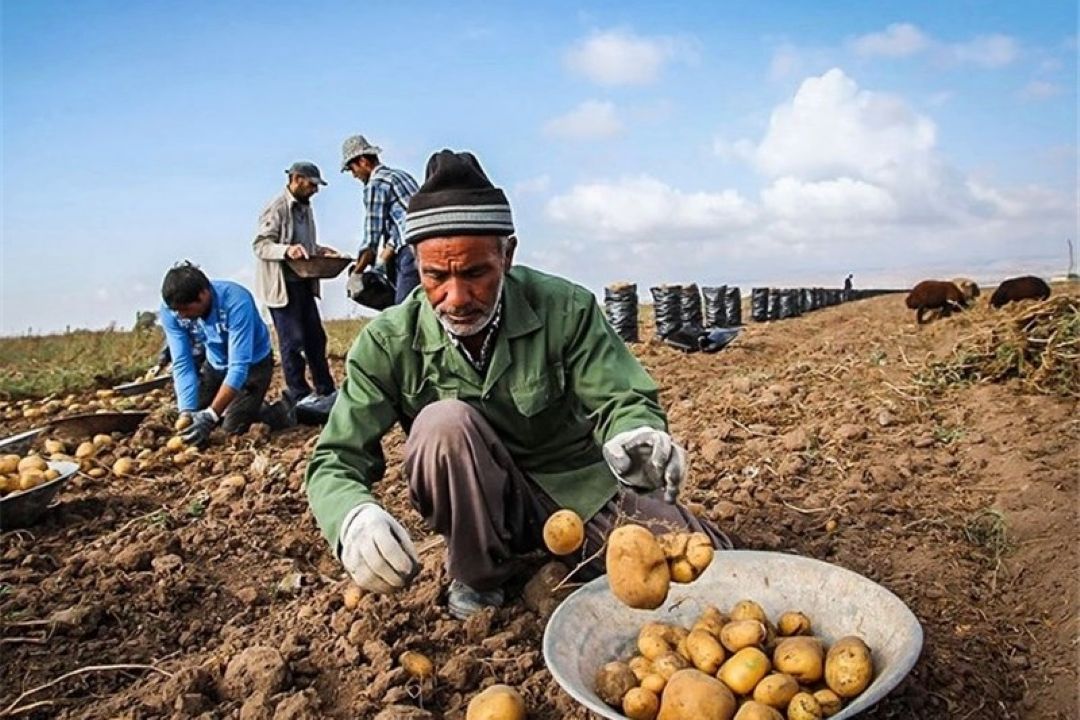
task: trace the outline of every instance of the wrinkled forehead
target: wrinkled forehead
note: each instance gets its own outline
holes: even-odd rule
[[[474,267],[492,263],[501,263],[502,253],[499,236],[460,235],[456,236],[429,238],[415,245],[414,250],[418,262],[422,268],[427,267],[447,268],[451,266],[460,267]]]

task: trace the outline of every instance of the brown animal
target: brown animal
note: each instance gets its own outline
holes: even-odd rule
[[[917,310],[916,320],[918,324],[923,324],[924,313],[928,310],[941,310],[941,317],[948,317],[953,310],[962,310],[967,308],[967,302],[963,293],[953,282],[933,280],[926,280],[917,284],[908,295],[905,302],[908,308]]]
[[[980,288],[973,280],[966,278],[953,278],[952,283],[958,287],[961,291],[969,304],[976,298],[980,296]]]
[[[1026,299],[1035,299],[1044,300],[1050,297],[1051,290],[1048,284],[1040,278],[1033,276],[1021,276],[1003,281],[991,296],[990,305],[995,308],[999,308],[1008,303]]]

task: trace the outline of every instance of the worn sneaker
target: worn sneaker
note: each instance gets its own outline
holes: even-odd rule
[[[478,591],[457,580],[452,580],[448,592],[448,610],[457,619],[464,620],[479,611],[489,607],[498,607],[502,605],[505,599],[504,591],[500,588],[489,591]]]

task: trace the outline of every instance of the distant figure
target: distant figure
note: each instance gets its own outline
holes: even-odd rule
[[[420,282],[413,249],[403,241],[406,210],[410,199],[418,189],[417,181],[406,172],[382,165],[379,158],[382,149],[370,144],[361,134],[345,139],[342,150],[342,172],[348,171],[364,184],[365,229],[361,249],[352,272],[361,272],[378,259],[378,263],[386,266],[395,287],[395,304],[400,304]]]
[[[999,308],[1011,302],[1027,299],[1045,300],[1051,296],[1051,288],[1043,279],[1033,276],[1021,276],[1003,281],[995,291],[990,300],[990,305],[995,308]]]
[[[278,429],[295,423],[286,402],[263,408],[263,401],[270,384],[274,365],[269,334],[250,292],[237,283],[223,280],[210,281],[198,267],[186,262],[175,266],[166,273],[162,285],[162,304],[160,315],[172,359],[172,374],[178,409],[192,420],[182,437],[188,443],[201,447],[208,442],[211,431],[220,423],[228,433],[243,433],[255,422],[263,421]],[[193,322],[204,338],[207,360],[198,370],[194,359],[192,335],[182,321]]]
[[[309,162],[296,162],[287,171],[287,186],[262,212],[253,246],[257,262],[255,290],[259,300],[269,308],[278,337],[286,391],[291,402],[317,405],[332,404],[336,391],[326,355],[327,340],[316,301],[320,295],[319,280],[302,278],[288,266],[286,259],[300,259],[320,255],[338,255],[336,250],[318,244],[311,199],[325,183],[317,166]],[[306,377],[306,369],[310,369],[315,395]]]
[[[960,289],[969,305],[975,298],[980,297],[980,288],[973,280],[966,278],[955,278],[951,282]]]
[[[967,303],[963,294],[957,286],[950,282],[934,280],[926,280],[917,284],[908,295],[905,302],[908,308],[917,310],[916,318],[918,324],[923,324],[924,313],[928,310],[941,310],[941,317],[948,317],[953,310],[962,310],[967,308]]]
[[[849,274],[845,279],[843,288],[845,293],[850,292],[853,288],[853,274]]]

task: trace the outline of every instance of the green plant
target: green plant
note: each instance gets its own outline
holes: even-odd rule
[[[941,444],[950,444],[964,437],[966,431],[962,428],[957,426],[942,426],[934,427],[933,436],[936,441]]]
[[[972,516],[965,525],[964,532],[966,539],[973,544],[985,550],[995,564],[1004,555],[1012,549],[1008,536],[1006,517],[1003,512],[995,508],[985,508]]]
[[[204,500],[200,498],[196,498],[190,502],[186,510],[187,515],[193,518],[201,518],[205,512],[206,504]]]

